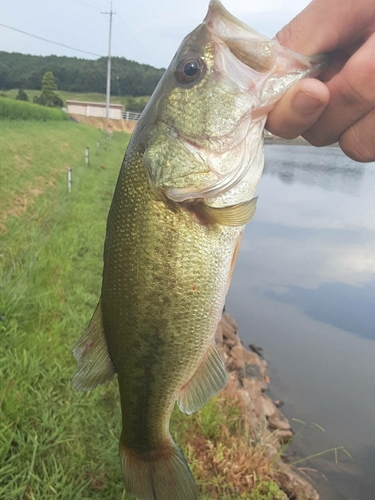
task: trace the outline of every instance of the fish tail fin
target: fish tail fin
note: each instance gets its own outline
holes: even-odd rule
[[[123,445],[120,440],[120,455],[125,488],[127,492],[142,500],[198,500],[198,494],[194,478],[189,468],[188,464],[181,451],[172,440],[167,447],[156,451],[136,453]]]

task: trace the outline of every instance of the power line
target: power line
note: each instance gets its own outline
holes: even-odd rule
[[[101,14],[109,15],[109,44],[108,55],[107,72],[107,76],[106,99],[106,115],[107,123],[109,118],[110,100],[111,78],[111,51],[112,29],[112,22],[113,14],[117,14],[112,10],[112,0],[110,3],[110,11],[108,12],[101,12]]]
[[[87,51],[79,49],[57,42],[38,36],[24,31],[4,24],[0,23],[0,26],[26,35],[46,42],[60,46],[76,51],[100,57],[104,57],[100,54],[94,53]]]

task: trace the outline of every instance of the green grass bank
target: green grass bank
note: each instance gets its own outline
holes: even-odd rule
[[[67,100],[75,100],[91,102],[98,102],[102,103],[106,102],[106,95],[104,94],[92,92],[81,93],[58,90],[56,92],[63,101],[65,106]],[[111,95],[111,103],[116,104],[120,104],[132,111],[137,111],[139,105],[145,106],[150,96],[139,96],[135,97],[131,96]],[[11,89],[11,90],[0,92],[8,98],[15,99],[18,93],[18,89]],[[40,95],[41,91],[39,90],[26,90],[25,91],[30,101],[32,102],[33,98]]]
[[[70,122],[46,122],[1,120],[0,125],[0,299],[0,498],[8,500],[116,500],[128,499],[123,490],[118,453],[118,439],[120,432],[120,413],[116,381],[88,393],[77,392],[71,386],[71,379],[77,367],[70,350],[87,325],[98,299],[101,281],[102,255],[106,218],[120,165],[129,137],[123,133],[114,133],[108,144],[99,130]],[[172,428],[174,435],[186,454],[202,492],[202,499],[217,498],[222,499],[275,500],[279,498],[279,490],[273,482],[268,480],[268,473],[258,474],[259,480],[254,491],[240,494],[233,484],[228,484],[218,472],[210,477],[201,474],[206,454],[196,452],[208,443],[219,461],[241,441],[238,453],[244,453],[240,413],[237,407],[217,398],[194,416],[188,417],[175,412]],[[72,192],[67,191],[67,171],[71,166],[73,174]],[[85,165],[85,147],[90,150],[90,166]],[[224,424],[226,438],[221,434]]]
[[[69,115],[61,110],[42,106],[28,102],[21,101],[0,97],[0,120],[22,120],[45,121],[65,121],[69,120]]]

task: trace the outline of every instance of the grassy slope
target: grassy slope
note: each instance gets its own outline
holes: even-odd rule
[[[0,97],[0,119],[13,120],[25,120],[48,121],[62,121],[67,120],[70,118],[66,113],[59,109],[49,108],[32,103],[9,99],[4,97]]]
[[[101,137],[99,131],[72,123],[50,125],[33,123],[26,128],[19,124],[8,123],[1,126],[2,174],[15,183],[10,188],[0,181],[1,190],[7,194],[1,208],[2,213],[12,207],[9,191],[22,198],[42,184],[45,188],[43,193],[30,199],[27,209],[20,219],[9,217],[3,223],[9,230],[0,234],[3,276],[1,280],[3,287],[0,308],[3,319],[1,324],[0,399],[0,498],[47,499],[121,498],[122,488],[117,452],[117,438],[120,421],[115,384],[88,394],[78,393],[71,388],[70,380],[75,370],[75,363],[71,355],[71,348],[82,332],[96,304],[100,287],[102,247],[105,228],[105,220],[119,166],[126,146],[127,135],[115,133],[106,153],[93,157],[89,169],[83,164],[85,145],[94,148]],[[20,184],[13,181],[12,169],[21,162],[14,159],[14,148],[21,158],[28,156]],[[73,167],[73,192],[69,197],[66,191],[66,170],[69,165]]]
[[[106,216],[118,171],[128,138],[124,133],[114,133],[108,148],[94,155],[97,140],[104,140],[101,131],[73,123],[0,122],[0,213],[2,217],[0,231],[0,383],[0,498],[26,500],[79,500],[90,499],[111,500],[128,498],[123,491],[118,455],[118,438],[120,431],[120,416],[116,382],[89,393],[80,393],[71,388],[70,382],[76,368],[71,349],[89,320],[97,301],[100,287],[102,251]],[[205,454],[199,456],[198,447],[207,442],[221,461],[227,452],[219,430],[232,419],[238,422],[238,411],[227,405],[227,418],[223,419],[223,403],[216,399],[192,419],[176,412],[173,425],[174,434],[187,455],[203,491],[211,494],[201,498],[237,498],[232,488],[219,473],[209,479],[202,472]],[[257,492],[244,494],[241,498],[258,500],[279,498],[273,483],[259,484]],[[68,196],[66,189],[66,171],[68,166],[73,167],[73,192]],[[92,153],[90,167],[84,166],[84,149],[88,145]],[[231,453],[236,444],[230,439],[227,446]],[[192,435],[196,438],[195,449],[190,442]]]
[[[66,100],[74,100],[94,102],[99,102],[103,103],[106,102],[106,95],[98,93],[79,93],[71,92],[67,91],[57,90],[57,93],[66,104]],[[123,104],[126,100],[126,96],[121,97],[111,95],[111,103],[116,104]],[[30,101],[32,101],[33,97],[40,95],[40,91],[36,90],[25,90],[28,96]],[[18,89],[14,89],[3,92],[6,96],[15,99],[18,93]],[[134,97],[133,99],[137,101],[144,98],[142,97]]]

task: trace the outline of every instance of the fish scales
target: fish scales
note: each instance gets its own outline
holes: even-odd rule
[[[116,189],[114,200],[108,219],[108,234],[105,245],[105,261],[103,277],[102,308],[109,353],[118,375],[123,409],[123,444],[134,449],[156,449],[169,438],[168,421],[180,388],[189,381],[210,344],[220,318],[227,290],[231,259],[241,228],[197,224],[186,210],[177,207],[174,212],[162,201],[157,199],[150,188],[147,175],[142,163],[142,153],[128,149]]]
[[[169,434],[169,421],[176,400],[181,412],[194,413],[226,385],[227,377],[224,365],[214,343],[214,335],[220,320],[245,224],[252,220],[256,205],[255,190],[264,166],[263,130],[268,112],[285,91],[301,77],[317,74],[323,67],[322,59],[295,54],[250,28],[230,14],[218,0],[211,0],[205,21],[185,38],[153,94],[134,131],[122,165],[108,218],[104,254],[103,280],[101,297],[87,329],[72,351],[79,364],[72,383],[77,389],[90,390],[118,376],[122,415],[122,431],[120,439],[120,458],[126,491],[142,500],[197,500],[198,492],[187,462]]]

